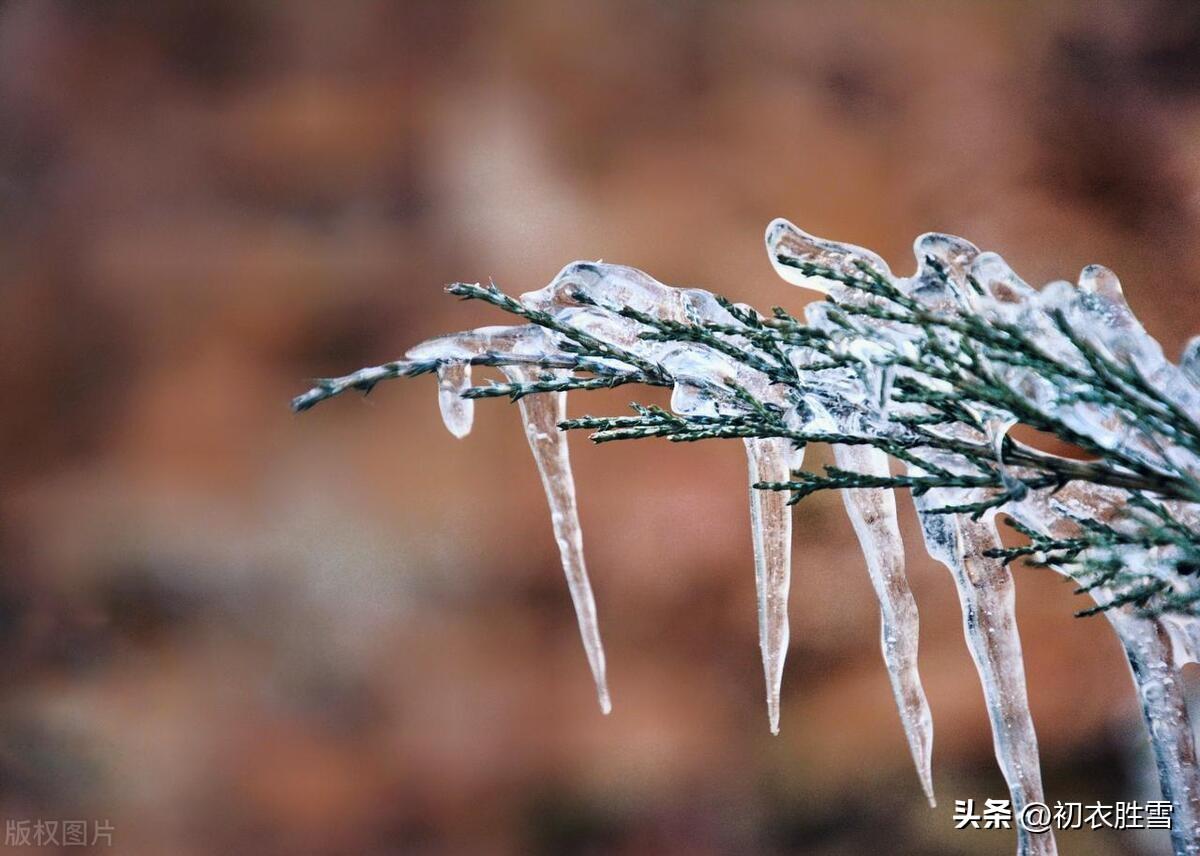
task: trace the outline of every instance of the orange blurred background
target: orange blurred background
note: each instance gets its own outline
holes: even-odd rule
[[[392,359],[425,336],[507,319],[440,293],[444,282],[493,279],[512,294],[544,285],[568,260],[605,258],[764,307],[809,299],[773,277],[761,244],[766,222],[783,215],[814,233],[871,247],[907,273],[912,239],[923,230],[949,230],[1002,253],[1031,282],[1070,277],[1090,261],[1115,268],[1136,311],[1172,355],[1199,326],[1200,5],[1189,2],[552,2],[86,2],[14,0],[0,8],[0,379],[4,473],[0,517],[0,818],[108,818],[115,852],[135,854],[1010,854],[1013,831],[954,831],[953,800],[1006,797],[949,575],[923,555],[904,501],[912,583],[922,612],[922,670],[935,718],[936,811],[922,800],[879,654],[876,604],[838,497],[817,495],[799,506],[782,735],[768,735],[758,651],[743,453],[738,443],[572,445],[588,555],[606,640],[614,713],[599,715],[536,474],[513,407],[480,403],[473,435],[457,442],[441,428],[431,380],[391,383],[293,417],[286,404],[309,380]],[[1157,799],[1155,776],[1126,667],[1104,620],[1071,618],[1085,603],[1049,572],[1018,567],[1018,605],[1049,801]],[[1107,830],[1060,834],[1063,853],[1167,853],[1165,835]],[[572,397],[571,413],[615,413],[660,394],[629,389]]]

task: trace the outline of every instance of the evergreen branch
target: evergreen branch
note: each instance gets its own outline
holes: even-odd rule
[[[385,380],[403,377],[411,377],[431,372],[437,369],[438,361],[393,361],[379,366],[364,368],[345,376],[334,378],[321,378],[313,380],[314,385],[306,392],[293,398],[291,402],[291,409],[297,413],[305,411],[322,402],[352,389],[369,394],[378,383]]]
[[[492,283],[485,287],[478,284],[456,283],[446,288],[447,292],[463,299],[478,299],[489,303],[507,312],[537,325],[561,334],[581,348],[583,353],[591,356],[614,359],[639,369],[647,376],[666,382],[666,375],[660,366],[620,347],[604,341],[571,325],[563,323],[546,312],[529,308],[504,293]]]
[[[700,371],[678,379],[622,335],[622,345],[546,311],[525,306],[493,285],[454,284],[446,290],[465,299],[478,299],[555,334],[552,353],[535,356],[485,352],[466,360],[399,361],[320,381],[292,402],[298,412],[352,388],[367,393],[382,380],[431,373],[448,362],[490,366],[531,365],[547,373],[527,382],[490,383],[464,390],[464,398],[521,397],[534,394],[610,388],[631,384],[670,387],[678,383],[709,390],[723,404],[716,416],[687,415],[636,405],[634,417],[581,417],[560,423],[560,430],[590,429],[594,443],[660,437],[675,442],[738,438],[785,438],[800,448],[812,443],[872,446],[909,466],[905,475],[873,475],[826,467],[823,474],[799,471],[788,481],[755,483],[757,489],[791,491],[791,503],[820,490],[905,489],[919,496],[936,489],[968,490],[970,500],[927,510],[933,513],[980,516],[1022,500],[1031,492],[1082,483],[1123,491],[1129,503],[1106,523],[1061,512],[1078,530],[1069,537],[1048,537],[1012,521],[1029,543],[987,553],[1006,564],[1018,559],[1059,568],[1080,580],[1083,592],[1104,588],[1112,596],[1084,614],[1126,604],[1146,612],[1200,610],[1200,553],[1200,536],[1168,503],[1200,504],[1200,480],[1179,466],[1168,447],[1200,456],[1200,423],[1145,375],[1133,358],[1118,359],[1072,327],[1064,311],[1045,313],[1056,340],[978,310],[966,291],[988,301],[984,288],[970,275],[956,285],[937,258],[925,258],[922,277],[939,281],[958,299],[927,305],[908,294],[887,276],[859,259],[845,271],[780,255],[780,263],[839,284],[810,325],[776,306],[769,317],[716,296],[730,321],[679,321],[627,306],[604,306],[581,288],[571,296],[578,304],[633,328],[640,341],[672,343],[707,349],[788,390],[770,401],[715,368],[711,380]],[[1066,459],[994,434],[996,426],[1016,423],[1050,434],[1092,456],[1093,460]],[[857,430],[808,430],[793,418],[819,404]],[[1113,443],[1111,427],[1098,434],[1073,408],[1096,414],[1124,431],[1124,442]],[[1134,570],[1124,567],[1131,550],[1146,557]],[[864,391],[857,397],[843,395],[848,383]]]
[[[609,389],[631,383],[646,385],[667,385],[656,378],[651,378],[639,372],[630,372],[589,377],[566,376],[562,377],[547,376],[536,381],[524,383],[502,383],[492,382],[485,386],[468,388],[462,393],[462,397],[470,399],[481,399],[506,397],[515,402],[529,395],[541,393],[562,392],[577,390]]]
[[[312,388],[292,400],[291,407],[294,412],[303,412],[324,401],[351,390],[369,394],[379,382],[392,379],[412,377],[435,372],[441,364],[461,363],[479,366],[531,365],[548,369],[563,369],[584,371],[632,382],[653,385],[660,383],[660,379],[637,372],[621,372],[608,365],[583,357],[547,354],[538,357],[490,352],[468,358],[458,359],[399,360],[372,367],[364,368],[343,377],[316,379]],[[465,397],[490,397],[487,395],[473,395],[468,391]]]

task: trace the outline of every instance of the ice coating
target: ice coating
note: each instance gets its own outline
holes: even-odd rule
[[[552,525],[586,653],[595,683],[600,707],[606,715],[612,710],[606,678],[605,656],[599,630],[595,602],[584,559],[581,529],[566,436],[556,427],[566,416],[566,392],[525,396],[518,402],[527,440],[536,462],[550,509]],[[525,366],[506,366],[502,370],[511,383],[526,383],[535,380],[544,372]]]
[[[405,356],[410,359],[434,359],[444,360],[467,359],[489,352],[502,352],[520,356],[538,356],[553,352],[556,347],[554,336],[543,328],[533,325],[488,326],[426,341],[409,350]]]
[[[1017,812],[1030,802],[1043,800],[1036,736],[1028,707],[1023,662],[1015,615],[1013,582],[1009,570],[999,562],[982,556],[983,551],[1001,544],[992,522],[974,521],[960,515],[930,514],[930,510],[957,500],[937,491],[916,499],[927,551],[952,572],[963,612],[965,638],[980,677],[993,732],[996,755]],[[919,237],[914,247],[919,263],[917,275],[902,282],[902,289],[931,306],[966,300],[967,275],[979,262],[978,248],[952,236],[931,234]],[[800,261],[813,261],[836,270],[849,270],[852,264],[865,263],[887,276],[887,268],[856,247],[840,246],[804,235],[785,222],[777,221],[767,231],[768,251],[778,270],[796,270],[775,260],[788,253]],[[921,729],[921,710],[913,710],[902,691],[896,691],[897,699],[922,781],[931,797],[923,754],[931,749],[931,727]],[[1033,835],[1022,829],[1017,836],[1019,854],[1050,854],[1057,851],[1051,832]],[[880,464],[852,458],[854,447],[835,446],[835,452],[856,472],[879,472]],[[987,281],[1013,288],[1018,287],[995,260],[985,258]],[[940,278],[931,283],[931,261],[946,270],[948,283],[959,286],[957,293],[948,291]],[[860,525],[850,496],[865,491],[846,491],[847,508],[858,532]],[[790,282],[812,288],[811,277],[783,277]],[[864,379],[870,391],[879,384],[870,369]]]
[[[1078,287],[1083,292],[1101,295],[1111,302],[1125,306],[1125,301],[1123,291],[1119,279],[1113,271],[1101,265],[1094,264],[1083,267],[1078,280]]]
[[[1019,306],[1037,294],[1035,290],[1016,274],[1002,257],[996,253],[985,251],[976,256],[971,266],[971,275],[993,302],[998,312],[1005,304]]]
[[[615,309],[628,308],[665,320],[698,323],[706,322],[731,323],[735,320],[710,292],[700,289],[678,288],[664,284],[640,270],[626,266],[599,262],[575,262],[564,267],[546,287],[520,295],[522,305],[547,312],[561,319],[570,316],[563,313],[581,306],[580,295],[600,308],[599,314],[612,315]]]
[[[579,262],[566,266],[547,288],[522,295],[522,304],[553,314],[555,318],[665,367],[676,381],[671,399],[673,411],[689,415],[715,416],[729,409],[718,393],[732,382],[752,391],[763,400],[778,399],[762,375],[709,348],[650,343],[640,338],[641,325],[614,316],[606,307],[627,307],[665,320],[696,323],[708,321],[732,323],[734,319],[707,291],[671,288],[631,268],[600,263]],[[791,512],[784,494],[750,489],[750,503],[756,574],[760,646],[766,684],[769,725],[773,735],[779,731],[781,685],[789,637],[787,606],[791,572]],[[790,441],[777,439],[749,439],[745,442],[751,483],[787,480],[791,463],[799,461]]]
[[[936,272],[929,263],[931,259],[943,269],[949,278],[960,290],[964,295],[974,290],[969,281],[973,266],[980,253],[980,249],[967,240],[952,235],[931,232],[919,236],[914,243],[913,252],[918,264],[917,279],[926,279]]]
[[[449,432],[460,439],[470,434],[474,415],[474,400],[462,398],[462,393],[471,386],[471,366],[469,362],[461,361],[441,363],[437,369],[440,413]]]
[[[519,406],[529,445],[535,459],[551,513],[552,525],[600,705],[605,715],[612,710],[607,686],[605,660],[594,599],[585,564],[574,484],[566,438],[556,425],[565,418],[566,392],[522,397]],[[410,349],[405,356],[410,360],[437,360],[439,406],[447,428],[456,436],[463,437],[470,431],[474,402],[461,396],[470,385],[471,358],[506,355],[516,360],[568,356],[557,351],[552,337],[541,327],[527,325],[512,327],[487,327],[430,340]],[[530,383],[545,375],[562,377],[562,369],[539,368],[535,363],[516,363],[500,367],[510,383]]]
[[[671,408],[686,415],[716,416],[729,406],[717,394],[731,382],[753,391],[766,401],[777,398],[760,374],[713,350],[651,343],[640,339],[641,326],[605,311],[602,307],[627,307],[666,320],[697,323],[708,321],[730,323],[734,320],[712,295],[699,289],[677,289],[664,285],[636,270],[616,265],[581,262],[566,266],[547,288],[521,296],[522,304],[548,312],[555,317],[630,352],[652,360],[669,370],[675,381]],[[789,637],[787,609],[791,570],[791,512],[784,494],[750,489],[750,503],[756,574],[760,644],[764,670],[770,730],[775,735],[779,730],[781,684]],[[745,442],[751,482],[786,480],[796,456],[789,441],[775,439],[749,439]],[[590,303],[581,305],[581,295]]]
[[[1197,616],[1165,615],[1160,619],[1172,642],[1174,663],[1178,670],[1191,663],[1200,664],[1200,620]]]
[[[806,274],[795,266],[801,263],[810,263],[827,267],[837,272],[854,275],[861,272],[857,264],[864,264],[886,275],[890,272],[885,262],[876,254],[863,248],[818,238],[803,231],[785,219],[779,218],[767,226],[766,240],[769,259],[777,274],[791,284],[825,293],[836,287],[836,282],[823,277]]]
[[[1153,750],[1163,796],[1173,804],[1172,843],[1175,854],[1194,854],[1200,852],[1200,778],[1195,746],[1195,732],[1190,719],[1183,689],[1182,668],[1188,663],[1200,662],[1200,624],[1195,616],[1167,615],[1154,619],[1139,616],[1126,606],[1104,612],[1123,645]],[[1116,491],[1084,489],[1074,483],[1053,494],[1048,491],[1033,493],[1008,510],[1025,524],[1058,537],[1072,537],[1078,533],[1078,524],[1067,514],[1115,524],[1124,498]],[[1112,595],[1102,588],[1093,595],[1098,602],[1108,602]]]
[[[1029,802],[1044,802],[1036,737],[1028,705],[1023,660],[1015,613],[1015,593],[1011,574],[1006,566],[983,555],[984,551],[1001,544],[993,522],[975,521],[964,515],[932,514],[928,512],[947,501],[937,490],[917,500],[918,513],[928,553],[951,570],[959,596],[967,645],[979,674],[991,724],[997,761],[1008,785],[1016,817]],[[1018,854],[1052,854],[1057,852],[1052,832],[1033,834],[1018,828]]]
[[[899,528],[894,493],[883,489],[841,491],[844,504],[862,549],[870,578],[880,605],[882,650],[897,707],[922,787],[931,805],[936,805],[932,780],[933,720],[918,670],[919,615],[905,572],[903,544]],[[862,446],[834,446],[836,465],[845,469],[882,475],[888,472],[888,457],[878,449]]]
[[[1036,736],[1028,708],[1023,661],[1015,618],[1013,581],[1009,570],[998,561],[986,558],[983,552],[1000,544],[993,522],[972,520],[964,516],[929,513],[936,507],[961,500],[935,491],[916,500],[927,550],[952,572],[962,607],[966,642],[979,673],[992,727],[997,759],[1010,790],[1015,810],[1043,799]],[[1038,294],[1019,279],[995,254],[980,253],[974,245],[953,236],[930,234],[919,237],[914,246],[919,271],[909,280],[893,280],[904,291],[935,310],[958,303],[976,306],[990,298],[998,315],[1006,313],[1005,304],[1024,312],[1031,296]],[[780,254],[846,272],[851,265],[866,264],[887,277],[887,268],[860,249],[811,238],[779,220],[767,232],[768,252],[780,275],[791,283],[813,288],[815,277],[799,276],[795,267],[778,262]],[[929,748],[921,740],[930,730],[921,728],[921,710],[906,709],[904,692],[898,688],[896,696],[924,785],[923,754]],[[1052,833],[1033,835],[1020,829],[1017,846],[1021,854],[1047,854],[1057,852]],[[841,467],[858,472],[878,472],[881,464],[854,458],[859,447],[834,446]],[[860,530],[853,497],[867,491],[848,491],[843,493],[849,514]],[[864,381],[873,394],[880,388],[879,372],[866,371]],[[899,336],[880,336],[878,328],[871,344],[883,350]],[[821,324],[823,309],[808,314],[809,322]],[[879,563],[883,559],[876,547],[863,546]],[[838,287],[818,278],[817,287],[824,291]],[[1049,316],[1037,319],[1047,331],[1053,330]],[[1002,431],[992,439],[998,444]]]
[[[1186,344],[1181,355],[1180,364],[1181,371],[1195,384],[1200,384],[1200,335],[1190,339]]]
[[[1180,673],[1172,661],[1171,640],[1161,622],[1135,616],[1124,608],[1110,610],[1105,613],[1125,648],[1147,729],[1150,733],[1164,799],[1170,800],[1173,806],[1171,832],[1175,854],[1195,854],[1200,852],[1200,791],[1194,733],[1190,722]]]
[[[789,639],[788,600],[791,574],[792,514],[785,493],[755,489],[753,485],[758,482],[787,480],[793,455],[790,442],[776,438],[764,439],[746,439],[745,444],[749,467],[751,522],[755,561],[760,646],[766,683],[768,712],[771,734],[779,734],[781,684]]]
[[[627,266],[595,262],[578,261],[565,266],[548,285],[541,289],[522,294],[519,301],[526,306],[553,313],[560,309],[583,305],[576,299],[576,294],[582,294],[604,306],[617,307],[628,307],[644,312],[657,314],[663,317],[679,317],[682,311],[679,296],[680,290],[666,286],[644,272]]]
[[[443,421],[457,437],[471,429],[471,365],[500,366],[521,409],[552,512],[555,531],[602,705],[607,710],[603,657],[585,568],[566,444],[557,429],[566,397],[554,383],[585,374],[641,373],[636,381],[671,387],[671,411],[695,424],[736,426],[750,406],[777,414],[770,430],[756,436],[730,431],[745,440],[751,482],[783,482],[803,458],[802,431],[848,435],[833,451],[842,470],[887,477],[888,459],[861,439],[906,440],[939,470],[969,477],[954,459],[913,444],[898,420],[930,415],[921,398],[902,394],[918,379],[929,394],[954,390],[931,373],[913,372],[914,361],[929,357],[931,342],[953,355],[959,334],[947,327],[899,322],[885,313],[843,312],[889,306],[878,288],[902,294],[910,305],[936,315],[966,309],[1008,336],[1015,329],[1068,368],[1050,371],[996,352],[970,354],[972,370],[1024,400],[1028,406],[1108,453],[1126,470],[1200,477],[1199,450],[1154,429],[1161,402],[1135,420],[1091,395],[1080,373],[1096,362],[1129,372],[1123,381],[1135,397],[1140,386],[1164,393],[1173,416],[1200,414],[1200,336],[1187,345],[1177,365],[1170,362],[1132,314],[1115,273],[1096,264],[1084,268],[1075,284],[1061,280],[1035,290],[998,256],[952,235],[928,232],[913,243],[917,267],[912,277],[895,277],[881,258],[865,249],[810,236],[785,220],[775,220],[766,231],[769,262],[786,282],[826,293],[836,302],[811,302],[803,312],[807,327],[825,334],[823,354],[802,338],[743,357],[760,346],[742,330],[762,327],[764,318],[746,307],[729,308],[708,291],[668,286],[636,269],[598,262],[568,264],[549,285],[519,298],[529,325],[475,330],[422,343],[399,362],[336,379],[298,399],[300,409],[346,388],[368,389],[382,378],[436,371]],[[935,489],[917,498],[926,549],[951,570],[959,594],[967,643],[981,678],[999,763],[1018,809],[1042,797],[1037,745],[1029,713],[1010,571],[984,552],[1000,547],[991,510],[978,519],[940,507],[990,499],[1001,489]],[[1151,620],[1121,606],[1107,614],[1125,646],[1139,690],[1165,793],[1176,805],[1175,852],[1197,852],[1196,751],[1177,679],[1183,664],[1200,661],[1200,618],[1175,614]],[[916,667],[918,618],[904,572],[893,495],[876,488],[843,494],[880,603],[883,652],[910,750],[931,801],[931,719]],[[780,685],[786,652],[791,520],[783,491],[751,490],[760,636],[771,730],[778,731]],[[1073,481],[1049,489],[1012,492],[1003,510],[1032,530],[1065,540],[1079,535],[1081,518],[1099,521],[1119,533],[1128,527],[1129,490]],[[1022,470],[1004,456],[1013,412],[1002,405],[972,404],[966,419],[922,422],[929,436],[988,446],[1005,493],[1021,487]],[[1174,571],[1179,552],[1169,545],[1129,548],[1119,555],[1126,567],[1187,590],[1192,583]],[[1054,853],[1053,835],[1019,833],[1020,853]],[[647,318],[704,329],[706,337],[663,335]],[[1196,527],[1196,508],[1165,500],[1164,507]],[[592,345],[563,335],[564,326],[591,336]],[[911,475],[924,472],[907,459]],[[878,290],[854,288],[851,279]]]

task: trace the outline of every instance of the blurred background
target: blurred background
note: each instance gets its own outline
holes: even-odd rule
[[[761,247],[764,224],[781,215],[820,235],[872,247],[905,273],[917,233],[945,229],[1001,252],[1031,282],[1070,277],[1091,261],[1115,268],[1137,313],[1172,355],[1199,326],[1200,5],[1190,2],[714,2],[710,0],[502,2],[11,1],[0,7],[0,449],[0,818],[108,820],[115,852],[135,854],[1000,854],[1013,852],[1013,831],[954,831],[954,799],[1006,798],[950,578],[910,542],[910,575],[922,613],[922,671],[935,718],[936,811],[924,804],[878,653],[877,607],[838,497],[818,495],[799,506],[782,735],[768,735],[758,651],[744,465],[740,443],[572,445],[588,554],[607,646],[614,713],[599,715],[539,486],[515,410],[501,401],[478,405],[475,433],[457,442],[441,428],[432,380],[392,383],[293,417],[286,404],[309,380],[394,358],[423,337],[504,319],[441,294],[444,282],[493,278],[513,294],[544,285],[566,261],[603,257],[765,307],[809,299],[774,278]],[[1018,568],[1018,607],[1049,800],[1090,802],[1157,798],[1154,772],[1124,660],[1103,619],[1071,618],[1085,603],[1049,572]],[[1106,830],[1059,835],[1065,854],[1167,853],[1165,835]],[[572,413],[620,413],[637,390],[573,397]]]

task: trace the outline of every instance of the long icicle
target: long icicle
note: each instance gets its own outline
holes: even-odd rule
[[[1104,612],[1121,640],[1126,652],[1155,755],[1163,798],[1173,804],[1171,832],[1174,853],[1180,856],[1200,853],[1200,784],[1194,735],[1187,708],[1179,670],[1173,665],[1172,646],[1166,628],[1157,620],[1139,617],[1122,607]]]
[[[978,671],[992,728],[996,758],[1010,790],[1015,818],[1032,802],[1044,802],[1036,736],[1029,709],[1022,654],[1015,612],[1015,594],[1011,572],[1000,561],[983,556],[984,551],[1001,545],[993,521],[975,521],[965,515],[931,514],[928,510],[944,503],[936,489],[915,500],[928,552],[951,570],[962,607],[965,639]],[[1018,856],[1048,856],[1058,853],[1052,830],[1033,835],[1018,824]]]
[[[898,711],[922,787],[931,805],[936,806],[932,778],[933,720],[918,669],[919,615],[905,572],[904,550],[898,522],[894,492],[885,489],[841,490],[844,504],[862,549],[870,577],[879,602],[881,619],[881,646]],[[834,445],[833,449],[837,466],[844,469],[881,476],[889,475],[888,458],[884,452],[868,446]]]
[[[612,709],[606,678],[605,656],[599,630],[594,597],[584,561],[581,530],[566,435],[556,427],[566,416],[566,392],[528,395],[518,401],[526,436],[537,465],[551,513],[551,520],[563,567],[576,613],[580,632],[595,683],[601,711],[607,715]],[[548,370],[512,364],[501,369],[510,383],[529,383],[537,381]]]
[[[750,486],[751,521],[755,560],[760,646],[766,684],[768,713],[771,734],[779,734],[781,683],[789,639],[788,599],[791,576],[792,512],[785,492],[756,489]],[[748,459],[750,483],[787,480],[792,465],[799,467],[797,453],[789,440],[752,438],[744,441]]]

